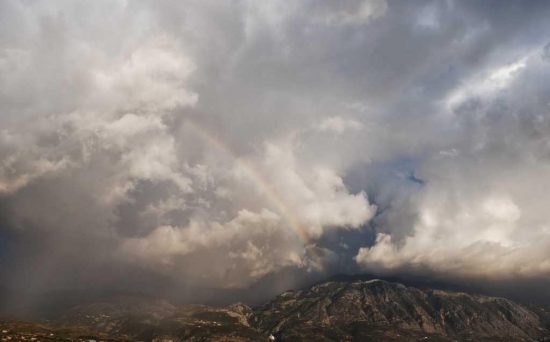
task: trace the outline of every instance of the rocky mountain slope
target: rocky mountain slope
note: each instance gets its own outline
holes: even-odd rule
[[[254,309],[242,304],[219,308],[197,305],[177,307],[165,301],[130,297],[109,301],[78,306],[66,312],[56,325],[37,325],[8,322],[1,323],[1,339],[6,341],[9,336],[40,336],[42,340],[70,341],[87,340],[138,341],[268,341],[271,334],[277,341],[506,341],[550,341],[550,334],[545,326],[549,316],[543,307],[525,307],[506,299],[448,291],[415,288],[380,280],[365,281],[336,281],[319,284],[303,290],[285,292],[267,303]]]
[[[530,310],[507,299],[436,290],[424,290],[379,280],[349,282],[330,282],[317,285],[306,290],[286,292],[256,310],[253,323],[262,331],[272,332],[282,340],[296,341],[314,338],[318,340],[375,340],[382,337],[389,340],[400,340],[400,337],[414,337],[444,340],[530,340],[542,338],[549,333],[542,327],[540,317]]]

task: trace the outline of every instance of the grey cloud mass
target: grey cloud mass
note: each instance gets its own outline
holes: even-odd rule
[[[198,287],[230,291],[254,287],[264,294],[299,285],[306,281],[343,272],[430,274],[441,279],[548,281],[550,274],[550,102],[550,4],[546,2],[345,0],[341,1],[64,1],[6,1],[0,2],[0,278],[5,287],[31,294],[60,290],[120,290],[177,292]]]

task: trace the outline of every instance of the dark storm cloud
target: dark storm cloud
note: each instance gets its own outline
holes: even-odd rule
[[[242,1],[227,2],[211,1],[115,2],[3,2],[0,7],[0,228],[4,284],[31,292],[63,288],[171,289],[196,286],[242,288],[259,282],[259,294],[333,273],[367,271],[444,274],[475,279],[500,278],[547,278],[550,271],[547,259],[550,242],[546,195],[549,148],[548,18],[550,7],[546,2],[408,1]],[[266,285],[279,274],[283,280],[274,288]]]

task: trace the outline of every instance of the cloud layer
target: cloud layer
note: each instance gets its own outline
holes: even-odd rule
[[[29,292],[65,288],[145,288],[157,281],[179,286],[242,288],[290,269],[304,271],[282,286],[295,286],[312,274],[323,276],[343,271],[426,272],[477,279],[549,277],[550,226],[548,222],[550,149],[549,5],[543,2],[518,3],[411,1],[248,1],[189,1],[3,2],[0,9],[0,235],[2,278],[9,288],[23,286]]]

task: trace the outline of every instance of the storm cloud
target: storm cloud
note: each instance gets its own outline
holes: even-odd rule
[[[0,273],[4,285],[31,293],[63,289],[109,289],[161,291],[193,287],[233,289],[263,286],[267,292],[300,285],[304,280],[343,272],[412,273],[480,280],[549,279],[550,238],[550,109],[549,4],[544,2],[410,1],[187,1],[2,2],[0,9]],[[280,277],[281,283],[263,281],[268,277]]]

